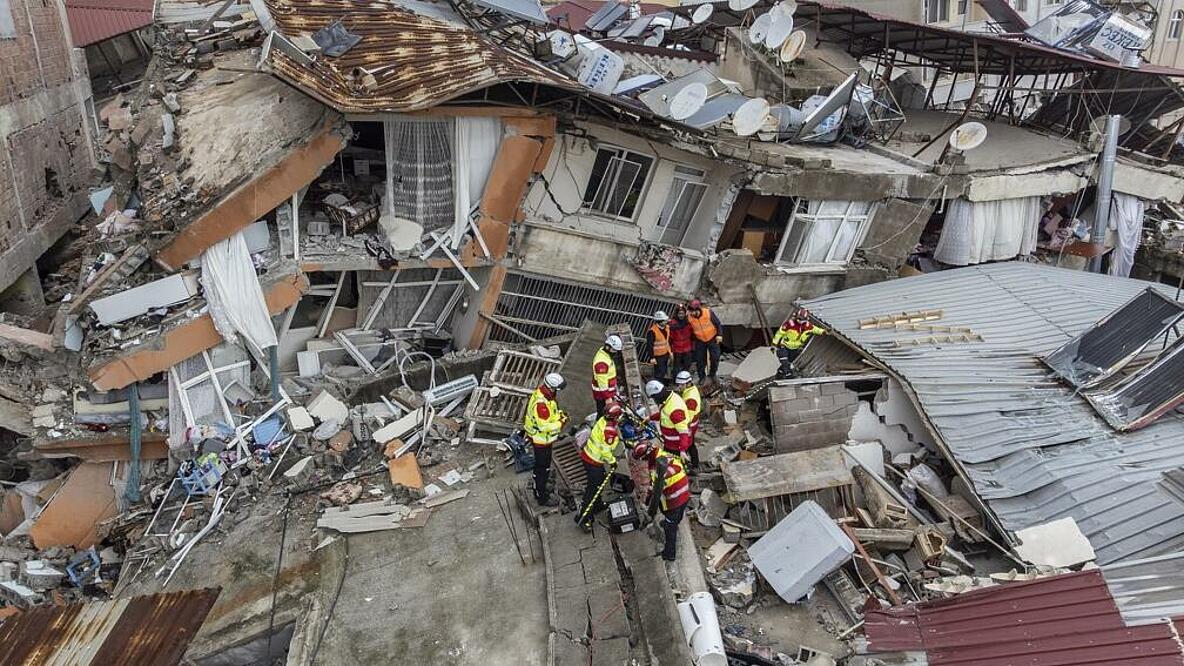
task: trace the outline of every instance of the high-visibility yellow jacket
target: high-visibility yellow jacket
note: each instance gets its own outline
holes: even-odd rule
[[[800,349],[811,337],[826,334],[826,330],[808,322],[797,322],[785,321],[774,336],[772,342],[773,346],[794,350]]]
[[[594,399],[611,399],[616,395],[617,385],[617,373],[616,364],[610,353],[602,346],[593,357],[593,372],[592,387]]]
[[[651,420],[658,421],[664,449],[679,452],[685,451],[691,446],[690,425],[690,420],[686,404],[677,392],[671,391],[657,413],[651,415]]]
[[[697,430],[702,410],[702,401],[699,387],[694,384],[690,384],[679,393],[686,406],[689,419],[689,424],[692,434]]]
[[[683,462],[679,456],[662,453],[657,456],[655,466],[651,473],[652,493],[661,492],[661,508],[664,512],[684,505],[690,500],[690,486]]]
[[[524,429],[527,437],[536,446],[550,446],[557,439],[562,427],[562,414],[553,398],[546,397],[540,386],[531,394],[524,419]]]
[[[617,464],[614,450],[617,446],[619,437],[615,422],[610,422],[606,417],[600,417],[593,426],[589,437],[581,451],[581,456],[588,464],[609,466]]]

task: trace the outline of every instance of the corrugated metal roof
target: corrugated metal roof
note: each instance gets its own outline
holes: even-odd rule
[[[869,612],[864,617],[869,652],[925,651],[930,665],[985,666],[1076,666],[1107,664],[1137,666],[1178,666],[1184,663],[1184,655],[1169,623],[1126,628],[1100,574],[1093,570],[988,588],[945,599]]]
[[[0,664],[35,664],[39,666],[76,666],[82,664],[98,664],[127,666],[177,664],[220,593],[217,587],[83,604],[39,607],[5,619],[0,624]]]
[[[311,34],[341,18],[345,28],[363,39],[340,57],[321,57],[306,67],[275,48],[268,57],[277,74],[339,110],[346,113],[399,112],[423,110],[465,94],[497,84],[511,82],[539,83],[575,91],[581,89],[575,82],[497,44],[471,30],[384,3],[359,3],[348,0],[265,0],[280,32],[289,38]],[[361,87],[353,74],[356,67],[372,72],[378,84],[372,91]]]
[[[1119,609],[1128,625],[1137,625],[1160,621],[1165,618],[1178,618],[1184,615],[1184,552],[1177,552],[1150,558],[1128,561],[1102,567],[1102,572]]]
[[[1184,417],[1173,411],[1136,433],[1117,433],[1039,360],[1144,290],[1150,283],[1020,262],[1007,262],[939,272],[851,289],[811,301],[806,305],[832,330],[894,373],[909,387],[952,458],[1006,529],[1017,530],[1067,516],[1074,518],[1095,549],[1100,565],[1184,549],[1184,511],[1156,486],[1163,472],[1184,465]],[[896,341],[926,337],[923,331],[859,328],[858,319],[922,309],[943,309],[942,325],[968,327],[984,339],[980,342],[896,345]],[[1155,286],[1173,298],[1174,288]]]
[[[152,25],[154,12],[154,0],[67,0],[65,5],[73,46],[81,48],[126,33]]]

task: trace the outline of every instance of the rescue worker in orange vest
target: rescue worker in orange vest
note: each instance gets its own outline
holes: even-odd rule
[[[645,385],[645,390],[658,406],[658,410],[650,416],[650,420],[657,422],[662,439],[662,448],[680,454],[686,452],[691,445],[690,424],[690,417],[685,403],[680,395],[658,380],[651,380]]]
[[[533,471],[535,500],[542,506],[553,506],[557,504],[550,494],[547,488],[551,466],[552,446],[558,438],[567,419],[567,415],[559,409],[556,400],[558,393],[567,385],[564,379],[559,373],[549,373],[544,377],[544,381],[530,396],[524,418],[524,432],[533,445],[534,461]]]
[[[809,312],[803,308],[799,308],[784,322],[775,334],[772,340],[772,345],[780,361],[779,377],[791,377],[794,373],[793,363],[801,353],[805,345],[812,337],[826,334],[827,330],[812,323],[809,318]]]
[[[616,469],[618,456],[624,456],[625,450],[618,433],[618,423],[623,413],[622,407],[616,401],[606,404],[605,415],[596,420],[580,453],[587,477],[582,503],[574,518],[584,531],[591,531],[594,516],[605,506],[598,491],[608,475],[612,474]]]
[[[592,391],[596,406],[597,417],[604,416],[606,403],[617,396],[618,383],[618,368],[615,356],[623,351],[623,340],[617,334],[611,334],[606,337],[604,345],[598,350],[594,356],[592,364]]]
[[[660,524],[664,538],[664,542],[661,557],[666,561],[676,561],[678,528],[691,495],[690,482],[681,458],[675,454],[647,444],[638,444],[633,451],[636,457],[650,460],[652,469],[651,476],[651,487],[647,510],[648,515],[652,518],[660,507],[663,513],[663,519]]]
[[[654,313],[653,323],[645,334],[646,347],[650,355],[650,364],[654,366],[653,378],[664,381],[668,380],[673,358],[670,336],[669,317],[664,311],[660,310]]]
[[[722,340],[722,325],[714,312],[702,305],[700,300],[694,299],[688,305],[688,320],[691,324],[694,340],[694,353],[699,381],[702,383],[709,375],[714,383],[716,378],[720,356],[720,344]]]
[[[693,473],[699,468],[699,457],[695,441],[700,422],[703,405],[699,387],[693,383],[691,374],[686,371],[680,371],[675,378],[675,389],[685,403],[689,417],[689,427],[691,439],[688,455],[690,469]]]

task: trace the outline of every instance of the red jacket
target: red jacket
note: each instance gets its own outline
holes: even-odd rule
[[[693,332],[689,321],[672,319],[669,326],[670,334],[669,332],[671,348],[674,353],[691,353],[693,345]]]

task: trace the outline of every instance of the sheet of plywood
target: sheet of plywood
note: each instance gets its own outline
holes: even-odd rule
[[[88,548],[97,542],[96,524],[117,515],[116,494],[110,482],[113,467],[108,463],[82,463],[75,468],[58,491],[49,501],[35,521],[30,532],[35,546],[40,549],[56,546],[72,546],[78,548]]]

